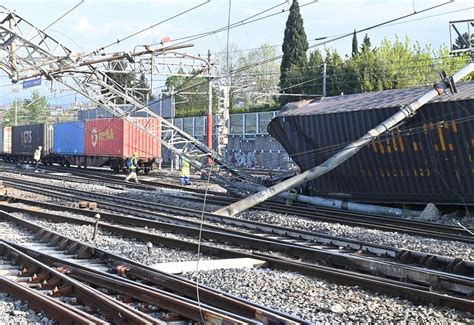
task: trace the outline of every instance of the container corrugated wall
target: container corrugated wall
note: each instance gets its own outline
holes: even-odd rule
[[[474,204],[474,121],[471,117],[474,113],[474,98],[469,100],[437,102],[430,103],[423,107],[416,116],[401,127],[361,150],[358,154],[329,173],[309,183],[309,187],[314,194],[344,197],[371,202],[428,202],[454,204]],[[398,110],[397,106],[385,108],[353,111],[343,111],[329,114],[297,115],[286,114],[276,118],[269,124],[269,131],[285,148],[296,163],[304,170],[317,166],[348,143],[360,137]]]
[[[10,154],[12,151],[12,127],[5,127],[4,129],[3,127],[2,138],[2,152]]]
[[[110,119],[87,120],[85,123],[84,136],[85,154],[89,156],[128,157],[137,151],[140,158],[153,158],[161,156],[161,143],[155,138],[134,126],[130,123],[121,119],[114,118]],[[151,132],[159,137],[160,131],[160,125],[159,120],[152,118],[138,118],[135,120]]]
[[[12,127],[12,153],[18,155],[33,155],[35,149],[39,146],[43,146],[42,153],[43,156],[51,153],[53,141],[53,129],[54,129],[52,124],[36,124],[34,125],[28,125],[16,126]]]
[[[57,154],[68,155],[84,155],[84,121],[74,121],[72,122],[68,122],[58,123],[54,124],[54,132],[53,153]]]

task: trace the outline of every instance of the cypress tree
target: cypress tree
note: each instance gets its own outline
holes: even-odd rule
[[[283,55],[280,68],[280,83],[281,93],[290,93],[294,94],[303,93],[305,86],[304,84],[297,85],[304,82],[305,76],[305,70],[307,67],[307,58],[306,53],[308,49],[308,43],[303,24],[303,20],[300,13],[298,1],[297,0],[293,0],[286,26],[284,36],[284,41],[282,47]],[[296,101],[301,99],[300,97],[286,96],[280,96],[280,104],[283,105],[291,101]],[[296,84],[297,86],[291,87]]]
[[[371,47],[371,43],[370,39],[367,34],[365,34],[362,45],[361,46],[361,52],[365,52],[369,51]]]
[[[357,34],[355,29],[353,33],[352,44],[352,56],[354,56],[358,54],[358,47]]]

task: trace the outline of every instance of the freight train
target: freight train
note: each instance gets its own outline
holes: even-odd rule
[[[314,195],[344,198],[359,201],[379,203],[425,203],[474,205],[474,81],[458,84],[458,93],[452,96],[439,96],[425,105],[414,117],[368,146],[362,149],[353,157],[329,173],[306,184],[305,192]],[[430,89],[426,87],[336,96],[287,104],[271,122],[268,127],[269,133],[280,142],[296,164],[304,171],[319,165],[352,141],[358,139],[397,111],[402,106],[411,103]]]
[[[125,169],[127,159],[136,152],[138,156],[138,164],[146,174],[153,168],[154,163],[161,159],[161,144],[159,140],[161,129],[160,121],[155,118],[134,118],[134,122],[144,127],[147,132],[122,119],[116,118],[104,118],[91,120],[44,124],[26,125],[7,127],[0,129],[0,142],[1,158],[6,161],[15,162],[30,162],[37,147],[42,145],[42,163],[46,165],[58,164],[62,166],[68,166],[75,165],[79,167],[102,167],[107,166],[116,171],[120,171]]]

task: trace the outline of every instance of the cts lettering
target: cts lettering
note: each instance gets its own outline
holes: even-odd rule
[[[112,129],[110,128],[104,129],[106,130],[100,131],[98,132],[96,128],[93,128],[91,132],[91,142],[94,147],[96,146],[99,141],[108,140],[113,140],[114,138],[114,134]]]
[[[32,142],[32,131],[30,130],[28,131],[24,131],[23,134],[23,143],[26,144],[31,144]]]

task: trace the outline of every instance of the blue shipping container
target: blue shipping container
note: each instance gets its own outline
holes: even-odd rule
[[[68,122],[58,123],[54,124],[54,134],[53,151],[55,154],[72,155],[84,155],[84,121],[74,121],[72,122]]]

